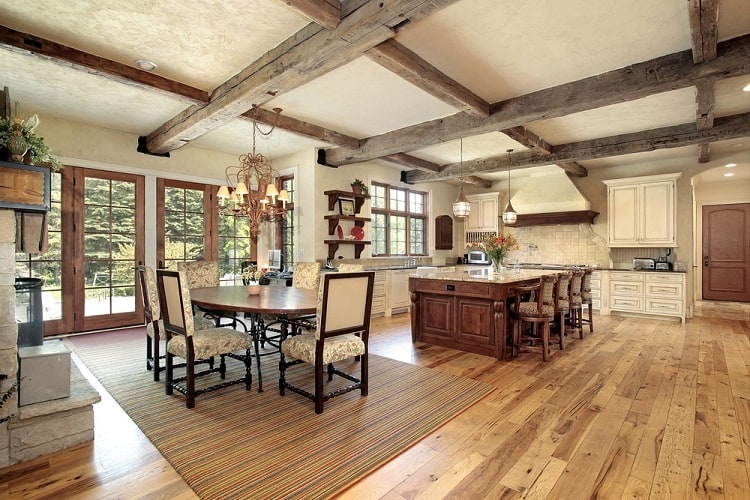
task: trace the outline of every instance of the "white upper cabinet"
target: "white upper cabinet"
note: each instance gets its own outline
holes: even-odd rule
[[[676,228],[676,181],[681,174],[672,174],[602,181],[608,186],[608,213],[609,247],[632,247],[639,246],[662,247],[677,247]]]
[[[473,195],[468,195],[467,198],[471,205],[471,212],[465,223],[465,231],[469,232],[476,231],[491,231],[496,232],[498,229],[498,217],[499,193],[496,192]]]

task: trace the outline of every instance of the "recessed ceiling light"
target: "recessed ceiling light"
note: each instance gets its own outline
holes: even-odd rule
[[[151,61],[143,59],[139,59],[135,61],[136,65],[141,69],[145,71],[152,71],[158,67],[159,66],[155,63]]]
[[[731,168],[736,167],[736,164],[734,163],[729,163],[725,165],[725,168]]]
[[[722,175],[725,177],[729,177],[734,176],[734,173],[732,172],[728,172]]]

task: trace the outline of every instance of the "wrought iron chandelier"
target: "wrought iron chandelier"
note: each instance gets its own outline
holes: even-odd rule
[[[264,222],[275,222],[287,217],[289,197],[288,193],[285,189],[277,190],[276,181],[280,174],[271,167],[266,158],[261,154],[256,152],[256,132],[264,136],[269,136],[275,128],[275,124],[266,132],[259,129],[257,121],[253,120],[253,136],[252,153],[243,154],[239,158],[239,166],[230,166],[225,169],[227,184],[220,187],[217,194],[219,213],[224,216],[232,216],[247,217],[253,237],[257,237],[260,231],[260,225]],[[277,115],[281,112],[280,108],[272,109]]]

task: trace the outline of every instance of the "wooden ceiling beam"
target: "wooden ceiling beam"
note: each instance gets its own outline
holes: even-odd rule
[[[338,0],[284,0],[285,4],[307,17],[312,21],[327,29],[331,30],[336,28],[340,22],[341,18],[341,2]]]
[[[316,139],[340,146],[356,148],[359,144],[359,139],[323,127],[299,120],[261,108],[256,107],[244,113],[240,117],[246,119],[255,121],[280,128],[308,138]]]
[[[719,0],[688,0],[689,21],[691,34],[692,52],[694,64],[712,60],[717,57],[718,29]]]
[[[689,0],[689,20],[691,35],[693,62],[698,63],[714,60],[717,56],[717,48],[718,38],[717,29],[719,0]],[[699,130],[704,130],[713,126],[715,100],[714,91],[714,81],[699,82],[696,86],[696,125]],[[699,163],[706,163],[710,161],[710,143],[698,144],[697,150]]]
[[[481,118],[489,116],[490,110],[490,104],[456,81],[441,72],[428,62],[406,47],[391,38],[369,50],[365,53],[370,59],[391,71],[395,74],[442,101],[473,116]]]
[[[203,104],[209,101],[208,92],[160,76],[146,71],[88,53],[32,35],[14,30],[4,26],[0,26],[0,45],[10,50],[26,54],[30,54],[41,59],[88,72],[126,85],[137,87],[153,92],[160,92],[196,104]]]
[[[429,172],[440,172],[444,168],[435,163],[425,160],[403,153],[396,154],[381,158],[381,159],[389,161],[408,168],[412,168]],[[493,184],[494,181],[477,176],[471,175],[473,176],[462,176],[465,183],[479,186],[485,188],[490,188]]]
[[[698,64],[692,64],[692,51],[687,50],[547,89],[542,90],[493,104],[491,116],[482,119],[473,117],[464,112],[411,126],[361,140],[361,148],[354,150],[338,148],[326,150],[326,163],[333,165],[341,165],[360,162],[401,152],[406,143],[413,150],[456,139],[469,134],[475,135],[510,128],[539,120],[548,119],[637,99],[658,93],[694,86],[700,81],[722,79],[750,74],[750,34],[719,43],[717,59]]]
[[[554,147],[525,127],[519,126],[502,130],[501,132],[523,145],[540,153],[548,154],[553,152]],[[570,162],[557,165],[573,177],[586,177],[588,173],[585,167],[576,162]]]
[[[270,51],[232,78],[218,87],[212,94],[208,103],[201,106],[193,106],[174,117],[149,134],[146,139],[146,148],[150,153],[163,154],[177,148],[194,139],[225,124],[255,106],[260,106],[274,97],[303,85],[359,57],[367,50],[392,37],[395,28],[405,22],[421,20],[457,0],[393,0],[388,2],[367,2],[342,19],[334,30],[326,30],[314,23],[302,29]]]
[[[640,132],[607,137],[556,146],[552,154],[541,154],[531,150],[511,155],[510,159],[506,155],[480,160],[476,160],[452,165],[436,173],[417,171],[407,172],[404,177],[408,183],[431,182],[454,178],[467,174],[480,174],[508,170],[509,159],[512,170],[516,170],[566,162],[582,161],[664,149],[683,147],[702,143],[734,139],[750,136],[750,112],[727,117],[716,118],[713,128],[698,131],[696,125],[692,123]]]

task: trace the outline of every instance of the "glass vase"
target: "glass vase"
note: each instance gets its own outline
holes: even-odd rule
[[[493,270],[495,274],[499,274],[503,272],[504,270],[503,262],[503,258],[493,258],[492,260]]]

